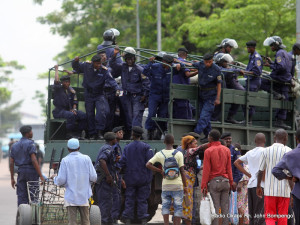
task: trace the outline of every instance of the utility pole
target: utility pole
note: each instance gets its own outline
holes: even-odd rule
[[[136,7],[136,32],[137,46],[138,50],[140,47],[140,28],[139,13],[139,0],[137,0]],[[137,61],[139,61],[139,57],[137,57]],[[138,54],[141,54],[139,53],[141,52],[137,51]]]
[[[162,47],[161,46],[161,0],[157,0],[157,50],[160,51],[161,51]]]

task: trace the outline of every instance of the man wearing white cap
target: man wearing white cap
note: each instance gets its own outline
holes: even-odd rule
[[[68,141],[67,147],[70,153],[62,159],[61,164],[59,171],[58,176],[53,175],[52,178],[54,178],[54,183],[59,186],[64,185],[66,189],[65,194],[65,206],[67,207],[68,213],[69,224],[71,225],[76,224],[77,216],[77,208],[80,212],[81,222],[82,225],[90,225],[89,214],[89,204],[88,200],[92,194],[91,186],[91,182],[96,182],[97,178],[97,175],[91,160],[89,156],[81,154],[79,151],[80,148],[78,139],[73,138]]]

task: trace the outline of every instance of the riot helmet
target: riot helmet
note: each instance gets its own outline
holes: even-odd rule
[[[233,62],[233,59],[230,54],[219,53],[214,57],[214,61],[218,64],[223,63],[221,62],[226,62],[230,63]]]
[[[282,40],[279,36],[274,36],[266,38],[263,44],[264,46],[268,46],[275,45],[279,48],[286,48],[285,44],[284,46]]]
[[[135,58],[136,52],[134,49],[135,48],[130,47],[126,47],[124,50],[124,52],[123,56],[125,59],[133,57]]]
[[[233,48],[238,48],[238,44],[237,43],[234,39],[226,38],[223,40],[222,40],[221,44],[218,46],[221,47],[225,48],[229,46]]]
[[[106,30],[103,34],[103,40],[104,40],[102,44],[103,45],[109,45],[116,44],[115,41],[115,37],[120,35],[120,33],[117,29],[113,28],[112,28],[108,30]]]

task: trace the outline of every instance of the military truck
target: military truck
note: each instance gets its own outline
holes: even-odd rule
[[[288,109],[288,114],[286,123],[291,126],[291,130],[287,130],[289,137],[288,145],[295,148],[296,112],[296,103],[295,99],[291,93],[288,101],[277,100],[273,99],[273,95],[264,91],[254,92],[227,89],[222,89],[221,99],[222,109],[221,122],[212,122],[212,127],[219,130],[221,133],[226,132],[232,132],[233,142],[241,144],[243,151],[246,151],[254,147],[254,137],[257,132],[263,132],[266,136],[268,145],[272,144],[274,131],[279,128],[273,127],[274,115],[275,109]],[[169,118],[153,118],[156,122],[163,121],[168,123],[168,132],[173,134],[175,138],[175,147],[180,144],[182,134],[193,131],[199,117],[198,102],[198,88],[197,84],[186,85],[176,84],[170,82]],[[50,165],[53,165],[61,160],[63,156],[67,155],[66,142],[66,119],[54,119],[51,111],[53,108],[53,88],[52,84],[54,77],[54,68],[49,69],[47,113],[47,119],[45,133],[45,162],[51,162]],[[256,107],[256,112],[254,116],[252,125],[248,124],[249,117],[247,109],[245,125],[227,123],[223,120],[227,114],[229,107],[231,103],[243,105],[248,109],[250,105]],[[174,99],[188,99],[196,110],[194,117],[190,120],[182,119],[173,119],[173,103]],[[149,220],[154,216],[158,206],[161,202],[161,182],[162,178],[160,174],[154,174],[151,186],[151,194],[148,201],[149,205]],[[104,143],[104,140],[80,140],[80,151],[84,154],[89,155],[94,162],[101,147]],[[76,91],[79,103],[79,109],[85,112],[84,105],[84,90],[81,85],[82,77],[78,74],[72,75],[71,80],[72,86]],[[157,55],[157,51],[153,50],[140,48],[136,49],[138,62],[142,64],[148,63],[148,58]],[[162,140],[143,140],[151,146],[154,152],[160,151],[164,146]],[[189,60],[201,60],[201,56],[195,55],[189,55]],[[241,120],[245,118],[241,109],[236,116],[236,119]],[[89,56],[98,53],[95,51],[80,57],[84,59]],[[122,148],[131,141],[125,140],[120,143]],[[62,66],[69,65],[71,61],[60,64]],[[241,77],[240,81],[245,84],[245,79]],[[120,49],[124,51],[125,46],[119,46]],[[170,52],[167,54],[175,54]],[[273,87],[273,80],[272,83],[271,87]],[[263,79],[270,79],[266,77]]]

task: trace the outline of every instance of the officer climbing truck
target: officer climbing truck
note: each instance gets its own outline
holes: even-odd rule
[[[254,147],[254,137],[257,132],[263,132],[266,136],[268,146],[273,139],[273,133],[278,128],[273,126],[274,116],[275,109],[286,109],[288,113],[286,122],[291,128],[288,132],[289,137],[288,146],[295,147],[295,140],[294,136],[297,125],[296,114],[297,114],[295,97],[293,93],[289,93],[289,97],[287,101],[279,100],[274,99],[272,94],[262,91],[254,92],[229,89],[222,89],[221,98],[220,100],[222,107],[221,117],[219,122],[211,122],[212,128],[218,129],[221,133],[228,132],[232,133],[233,141],[241,144],[243,150],[246,151]],[[169,65],[165,64],[171,68],[171,77],[168,108],[169,114],[167,118],[152,117],[159,129],[159,122],[167,122],[167,126],[168,132],[173,134],[175,138],[175,145],[180,145],[180,141],[183,134],[194,130],[199,117],[198,96],[199,90],[197,84],[184,85],[182,84],[176,84],[172,82],[173,71],[176,69]],[[54,68],[49,69],[48,88],[47,119],[45,133],[45,144],[46,148],[45,155],[45,162],[50,162],[50,168],[61,159],[61,152],[65,156],[68,152],[63,150],[66,148],[66,119],[53,118],[51,110],[53,109],[53,90]],[[252,124],[248,123],[249,119],[248,110],[246,110],[245,124],[233,124],[225,122],[225,117],[231,104],[239,104],[248,109],[251,105],[256,107],[256,112],[252,119]],[[160,174],[154,174],[151,186],[151,193],[148,202],[148,213],[150,214],[149,221],[154,215],[159,203],[161,203],[161,180],[162,178]],[[195,107],[195,112],[192,119],[173,119],[173,105],[174,99],[187,99]],[[81,152],[90,156],[94,163],[100,148],[104,144],[104,140],[80,140]],[[71,82],[77,94],[79,110],[85,111],[84,106],[84,90],[80,83],[80,74],[71,76]],[[141,60],[135,63],[146,64],[150,56],[157,56],[157,51],[140,48],[135,50],[140,53],[135,55]],[[164,146],[161,140],[145,140],[151,147],[154,153],[164,148]],[[235,117],[238,121],[244,119],[244,114],[241,107]],[[80,57],[82,61],[90,59],[90,56],[96,54],[97,50]],[[189,55],[188,60],[202,60],[202,57],[197,55]],[[270,80],[272,90],[274,82],[264,72],[261,78]],[[128,140],[119,141],[122,148],[131,141]],[[245,77],[238,80],[245,86]],[[73,61],[68,61],[59,66],[68,65]],[[102,50],[115,47],[114,46],[105,46]],[[125,46],[119,46],[120,50],[124,52]],[[234,67],[244,69],[244,67],[234,66]],[[159,61],[154,61],[158,63],[164,63]]]

